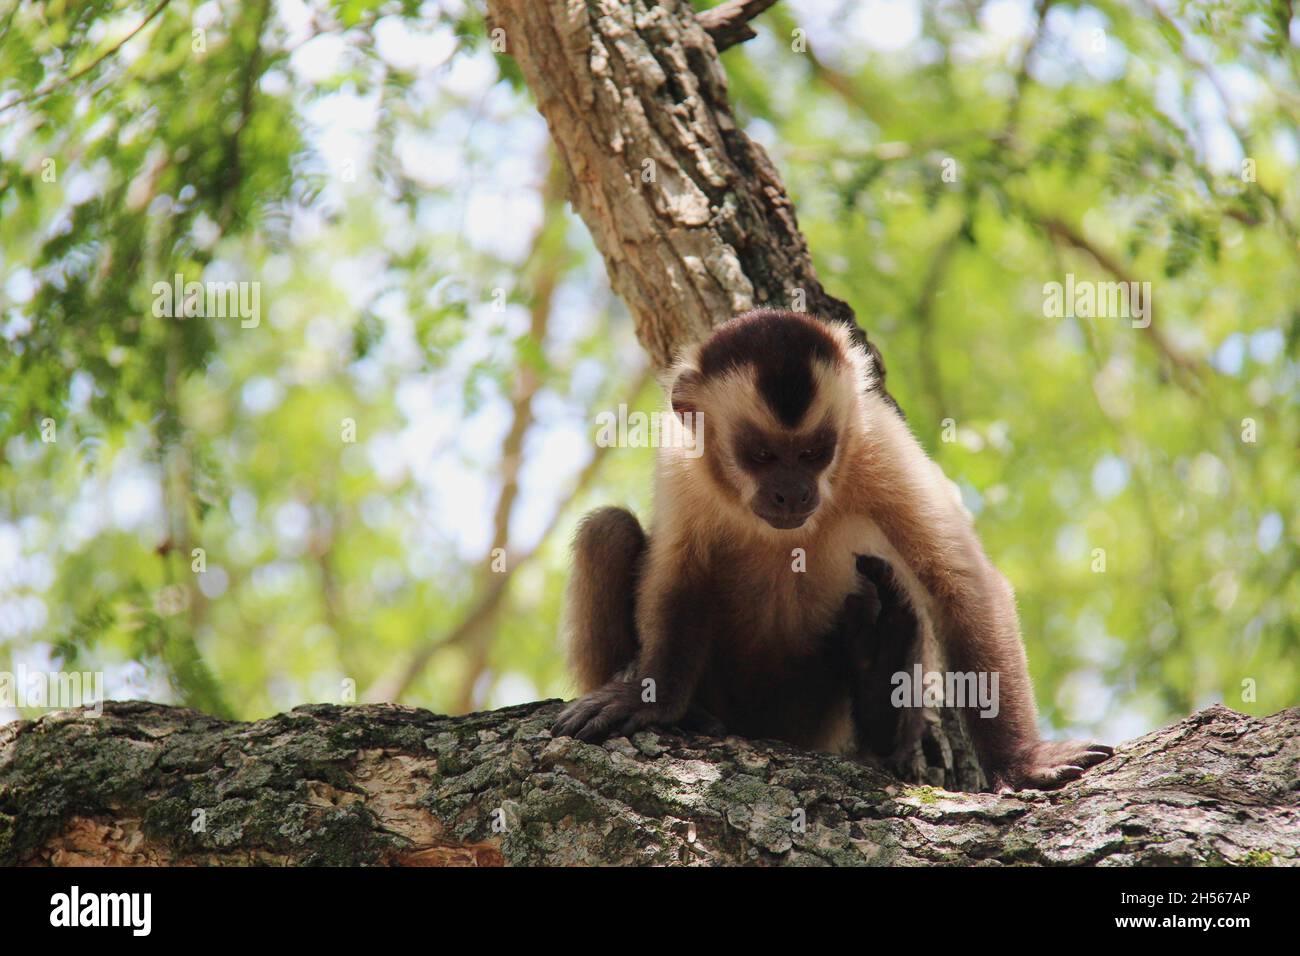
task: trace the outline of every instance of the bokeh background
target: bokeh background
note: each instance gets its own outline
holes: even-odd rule
[[[0,14],[0,668],[104,671],[109,695],[170,701],[250,719],[308,702],[389,699],[451,713],[570,693],[557,636],[568,539],[584,508],[618,502],[649,512],[650,451],[595,447],[595,416],[620,404],[656,409],[659,391],[584,227],[567,207],[545,128],[511,60],[491,52],[482,9],[469,3],[271,0],[3,2]],[[784,174],[825,285],[851,304],[887,357],[891,385],[920,440],[960,487],[990,554],[1015,586],[1046,728],[1126,738],[1215,700],[1261,715],[1300,702],[1300,408],[1300,15],[1286,2],[784,1],[756,22],[759,37],[723,54],[737,114]],[[1075,279],[1151,282],[1155,322],[1044,316],[1044,286]],[[186,279],[260,282],[260,322],[153,316],[153,283]]]

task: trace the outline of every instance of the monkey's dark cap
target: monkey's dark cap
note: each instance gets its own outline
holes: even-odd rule
[[[772,309],[760,309],[744,313],[718,327],[699,352],[700,372],[706,379],[746,366],[753,367],[759,394],[782,423],[791,429],[798,424],[814,398],[813,361],[818,360],[837,367],[843,360],[838,344],[822,320],[805,314]]]

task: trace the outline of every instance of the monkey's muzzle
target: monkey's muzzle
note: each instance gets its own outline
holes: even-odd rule
[[[784,470],[773,475],[762,483],[750,503],[751,510],[775,529],[790,530],[801,527],[815,512],[819,505],[819,496],[815,482],[802,474],[784,474]]]
[[[752,507],[753,512],[772,527],[779,530],[792,530],[803,526],[816,511],[815,507],[806,511],[796,512],[769,510]]]

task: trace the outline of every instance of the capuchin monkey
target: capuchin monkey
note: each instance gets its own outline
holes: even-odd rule
[[[656,725],[783,740],[810,749],[887,758],[910,745],[920,731],[915,708],[894,706],[894,679],[936,644],[949,671],[983,676],[997,692],[995,708],[967,701],[966,724],[994,790],[1058,787],[1113,753],[1106,745],[1041,740],[1012,588],[988,559],[950,482],[927,456],[882,388],[872,355],[847,326],[798,313],[764,309],[745,313],[717,327],[706,341],[689,349],[671,371],[669,425],[657,455],[654,520],[648,537],[630,511],[606,507],[586,517],[577,535],[566,610],[572,664],[584,694],[561,712],[551,733],[595,741]]]

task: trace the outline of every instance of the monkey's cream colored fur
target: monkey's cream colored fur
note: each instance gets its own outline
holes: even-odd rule
[[[924,666],[936,666],[943,635],[977,649],[965,658],[996,671],[1008,653],[1022,674],[1025,667],[1012,588],[983,556],[969,516],[951,482],[925,453],[903,420],[871,388],[875,377],[868,354],[853,344],[845,326],[827,324],[849,368],[815,362],[816,397],[798,427],[810,429],[829,419],[839,436],[833,460],[818,479],[822,505],[800,529],[778,530],[755,518],[749,503],[757,484],[733,459],[733,429],[746,420],[774,433],[784,428],[759,395],[751,369],[743,367],[690,387],[689,400],[703,418],[704,455],[690,458],[679,446],[662,448],[657,459],[654,514],[638,604],[638,632],[655,634],[652,596],[694,564],[708,564],[710,543],[734,542],[747,557],[741,566],[719,570],[727,588],[753,594],[741,603],[746,618],[735,628],[759,650],[765,644],[813,641],[834,623],[846,596],[858,587],[855,555],[876,555],[891,564],[921,623]],[[1014,691],[1008,717],[1032,738],[1035,715],[1029,686]],[[698,346],[687,351],[671,371],[668,386],[697,365]],[[845,752],[854,746],[847,714],[840,739],[826,740],[824,749]],[[807,570],[795,574],[796,549],[802,549]],[[719,482],[712,469],[721,467],[727,480]]]
[[[1110,747],[1073,741],[1050,743],[1038,738],[1034,703],[1012,588],[987,558],[954,487],[922,449],[901,417],[875,387],[871,356],[851,339],[847,327],[777,310],[756,310],[714,335],[751,334],[747,352],[724,337],[706,375],[699,366],[700,346],[687,352],[669,375],[669,429],[657,455],[655,511],[647,541],[635,517],[620,508],[594,514],[575,543],[575,573],[570,580],[570,608],[579,610],[571,636],[574,664],[585,693],[561,712],[552,731],[590,740],[655,724],[672,725],[696,709],[718,708],[748,731],[831,751],[861,750],[854,726],[883,754],[878,729],[900,742],[907,735],[861,710],[885,703],[858,680],[892,675],[843,674],[836,641],[877,641],[865,652],[892,666],[905,634],[893,615],[886,627],[881,603],[874,633],[853,622],[866,601],[864,574],[880,595],[903,591],[921,632],[922,663],[962,673],[999,676],[997,707],[967,720],[982,765],[996,787],[1060,786],[1110,754]],[[798,529],[779,530],[759,515],[773,502],[787,504],[769,471],[734,460],[740,445],[754,455],[754,433],[783,452],[761,460],[804,462],[803,475],[817,474],[818,501],[813,503],[808,483],[792,486],[814,510]],[[782,356],[755,350],[754,342],[782,342],[807,351],[811,383]],[[804,398],[808,406],[792,429],[775,417],[770,407],[797,408]],[[829,463],[817,454],[830,431],[837,437]],[[693,447],[672,430],[685,427],[675,410],[695,429]],[[857,556],[882,558],[858,573]],[[642,698],[642,685],[655,685],[661,693]],[[867,646],[855,643],[844,647],[856,654]],[[819,323],[808,347],[809,323]]]

